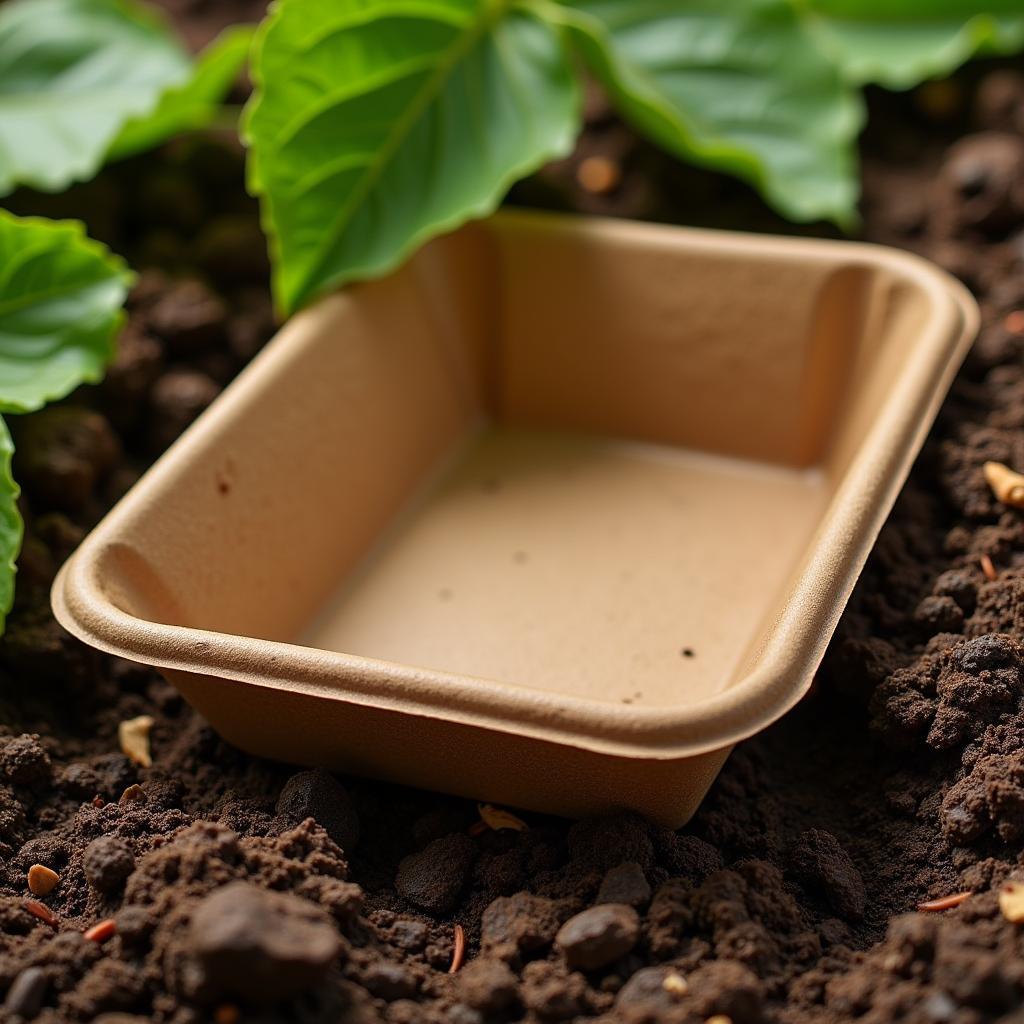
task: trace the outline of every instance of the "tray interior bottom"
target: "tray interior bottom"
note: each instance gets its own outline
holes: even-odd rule
[[[345,579],[298,642],[315,647],[603,701],[663,707],[696,700],[727,688],[748,648],[768,621],[823,511],[828,495],[820,474],[658,446],[584,436],[494,428],[475,436],[386,532],[360,567]]]

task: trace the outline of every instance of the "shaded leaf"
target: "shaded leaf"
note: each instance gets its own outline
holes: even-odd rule
[[[845,224],[853,220],[857,186],[854,142],[863,119],[861,99],[842,79],[835,65],[821,53],[807,27],[786,0],[728,0],[682,4],[675,0],[570,0],[568,6],[584,56],[611,93],[620,111],[642,131],[682,158],[726,171],[753,183],[776,208],[796,221],[829,218]]]
[[[79,222],[19,218],[0,210],[0,412],[28,412],[65,395],[81,383],[98,381],[113,354],[116,334],[123,322],[122,306],[133,277],[122,262],[104,246],[88,238]]]
[[[951,2],[943,5],[917,3],[912,0],[894,0],[879,11],[872,11],[870,5],[860,7],[819,0],[804,7],[808,23],[818,35],[822,47],[839,65],[844,76],[854,84],[876,83],[891,89],[909,88],[930,77],[946,75],[976,54],[1005,54],[1024,48],[1024,15],[997,17],[990,13],[976,13],[977,4]]]
[[[15,0],[0,6],[0,195],[21,184],[52,192],[94,174],[127,120],[151,113],[165,89],[184,83],[190,77],[192,60],[159,19],[127,0]]]
[[[325,288],[387,272],[427,238],[492,211],[514,181],[572,148],[578,124],[579,90],[566,54],[562,32],[527,8],[485,0],[282,0],[259,31],[253,57],[254,97],[246,113],[244,133],[250,147],[249,186],[260,195],[275,264],[275,291],[279,306],[289,312]]]
[[[150,148],[178,134],[206,127],[215,119],[221,108],[221,104],[245,63],[251,46],[254,28],[249,26],[236,26],[225,31],[199,55],[193,76],[185,85],[174,88],[164,94],[155,110],[147,116],[128,122],[112,146],[107,158],[114,159],[124,157]]]
[[[17,504],[19,489],[11,474],[11,462],[13,454],[13,446],[9,432],[1,416],[0,419],[0,634],[3,633],[5,619],[13,604],[15,569],[15,562],[20,549],[23,527]]]

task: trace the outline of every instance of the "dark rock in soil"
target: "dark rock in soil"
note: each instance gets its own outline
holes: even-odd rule
[[[42,1006],[48,985],[46,974],[41,967],[30,967],[22,971],[16,976],[9,989],[2,1008],[13,1016],[30,1020],[36,1016]]]
[[[493,901],[483,912],[481,920],[481,945],[485,953],[489,951],[504,960],[509,960],[523,953],[536,953],[552,943],[560,925],[562,916],[558,908],[551,900],[522,891],[510,897],[501,897]]]
[[[395,881],[396,890],[414,905],[436,914],[443,914],[454,906],[466,882],[476,854],[476,847],[471,838],[462,833],[454,833],[434,841],[421,851],[407,856],[401,861]]]
[[[317,821],[346,854],[351,854],[358,844],[360,833],[360,824],[357,812],[347,791],[331,774],[321,768],[298,773],[290,778],[283,787],[276,805],[277,813],[289,817],[296,823],[310,817]]]
[[[101,892],[109,894],[117,891],[123,886],[135,867],[135,859],[131,850],[125,842],[112,836],[105,836],[92,841],[83,852],[82,865],[86,878],[90,884]]]
[[[480,957],[466,965],[457,976],[457,984],[459,996],[462,1002],[476,1010],[488,1015],[500,1013],[515,1002],[517,995],[517,978],[508,966],[501,960]]]
[[[651,888],[640,866],[634,862],[626,862],[611,869],[605,874],[596,898],[595,903],[616,903],[627,904],[636,908],[644,906],[649,902],[651,895]]]
[[[595,970],[608,965],[631,951],[637,943],[640,933],[640,920],[635,908],[623,904],[608,903],[595,906],[572,917],[561,927],[556,937],[556,944],[563,954],[570,967],[586,970]]]
[[[188,941],[192,958],[192,971],[188,982],[190,989],[205,1000],[233,996],[274,1000],[284,998],[320,984],[342,951],[342,941],[329,917],[314,904],[292,895],[271,892],[246,882],[232,882],[203,899],[192,914]]]

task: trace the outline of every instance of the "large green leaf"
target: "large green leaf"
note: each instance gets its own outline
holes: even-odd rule
[[[21,544],[23,527],[17,504],[19,489],[11,474],[11,463],[13,452],[13,444],[5,423],[0,416],[0,635],[3,631],[6,615],[12,607],[14,592],[15,563]]]
[[[947,74],[976,54],[1002,54],[1015,52],[1024,46],[1024,17],[1019,0],[1012,7],[996,2],[984,4],[988,12],[978,13],[978,4],[956,0],[944,3],[892,0],[879,8],[863,1],[856,5],[835,0],[800,0],[801,8],[824,51],[837,61],[845,77],[854,84],[876,83],[892,89],[906,89],[929,77]],[[1019,12],[1014,16],[994,16],[999,9]]]
[[[130,0],[15,0],[0,6],[0,195],[22,184],[49,191],[60,190],[73,181],[90,177],[100,166],[111,145],[128,120],[152,113],[165,90],[188,81],[192,64],[189,56],[161,22]]]
[[[114,159],[130,155],[150,148],[177,134],[206,127],[218,116],[223,98],[229,91],[247,58],[254,32],[252,26],[236,26],[225,31],[199,56],[193,77],[184,85],[173,89],[164,94],[155,110],[147,116],[135,119],[125,126],[111,148],[108,157]]]
[[[245,119],[245,135],[250,148],[250,187],[261,196],[275,264],[275,291],[279,305],[288,312],[325,288],[388,271],[428,237],[493,210],[514,180],[571,149],[578,125],[579,94],[560,29],[509,0],[281,0],[258,34],[253,59],[254,96]]]
[[[829,218],[844,223],[852,221],[857,190],[854,142],[863,120],[861,98],[842,78],[834,62],[822,54],[804,20],[786,0],[567,0],[566,10],[588,63],[608,88],[624,116],[665,147],[685,159],[733,173],[755,184],[778,210],[795,220]]]
[[[26,413],[65,395],[81,383],[98,381],[114,352],[114,342],[123,319],[122,306],[133,277],[121,260],[99,243],[87,238],[81,223],[17,217],[0,210],[0,412]]]

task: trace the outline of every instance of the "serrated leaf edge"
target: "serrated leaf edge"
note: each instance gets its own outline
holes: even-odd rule
[[[110,270],[110,277],[119,281],[120,305],[124,302],[136,276],[123,259],[102,243],[90,237],[83,222],[76,220],[62,220],[56,221],[41,217],[20,217],[0,208],[0,221],[62,232]],[[83,373],[77,382],[65,388],[43,393],[33,403],[17,402],[5,398],[3,392],[3,382],[0,380],[0,413],[24,414],[38,410],[50,402],[64,397],[80,383],[96,383],[102,379],[105,367],[114,356],[117,336],[126,323],[126,313],[120,308],[113,316],[104,366],[96,371]],[[41,297],[48,298],[61,294],[63,289],[56,288]],[[41,296],[37,294],[32,301],[38,301]]]
[[[5,422],[0,415],[0,519],[13,534],[15,538],[14,548],[0,560],[0,636],[4,630],[6,617],[13,606],[16,563],[23,539],[23,522],[17,506],[20,489],[13,477],[12,470],[13,442]]]
[[[242,117],[242,138],[248,149],[247,183],[251,194],[265,197],[261,205],[261,222],[269,240],[275,281],[275,301],[281,316],[287,316],[325,292],[352,282],[382,275],[396,268],[429,239],[452,230],[471,220],[487,216],[494,212],[511,186],[547,161],[567,156],[574,146],[581,118],[582,93],[578,80],[573,79],[573,129],[546,152],[522,161],[500,176],[489,196],[454,215],[434,222],[411,234],[403,245],[390,257],[336,274],[315,285],[316,267],[304,274],[304,283],[290,294],[283,294],[279,284],[280,244],[274,228],[272,201],[265,194],[259,175],[260,147],[252,134],[252,123],[261,102],[264,84],[261,68],[262,51],[273,19],[280,16],[281,3],[274,2],[271,14],[258,30],[252,53],[254,91]],[[483,13],[451,49],[450,56],[440,63],[423,94],[402,119],[402,126],[407,126],[370,166],[364,179],[366,183],[359,194],[353,196],[341,212],[350,216],[373,187],[370,171],[383,167],[399,148],[418,117],[438,95],[448,74],[499,19],[517,7],[538,18],[534,4],[503,0],[486,4]],[[324,238],[336,238],[340,214]],[[567,62],[569,57],[565,32],[560,32]],[[561,28],[549,21],[549,26],[557,31]]]

